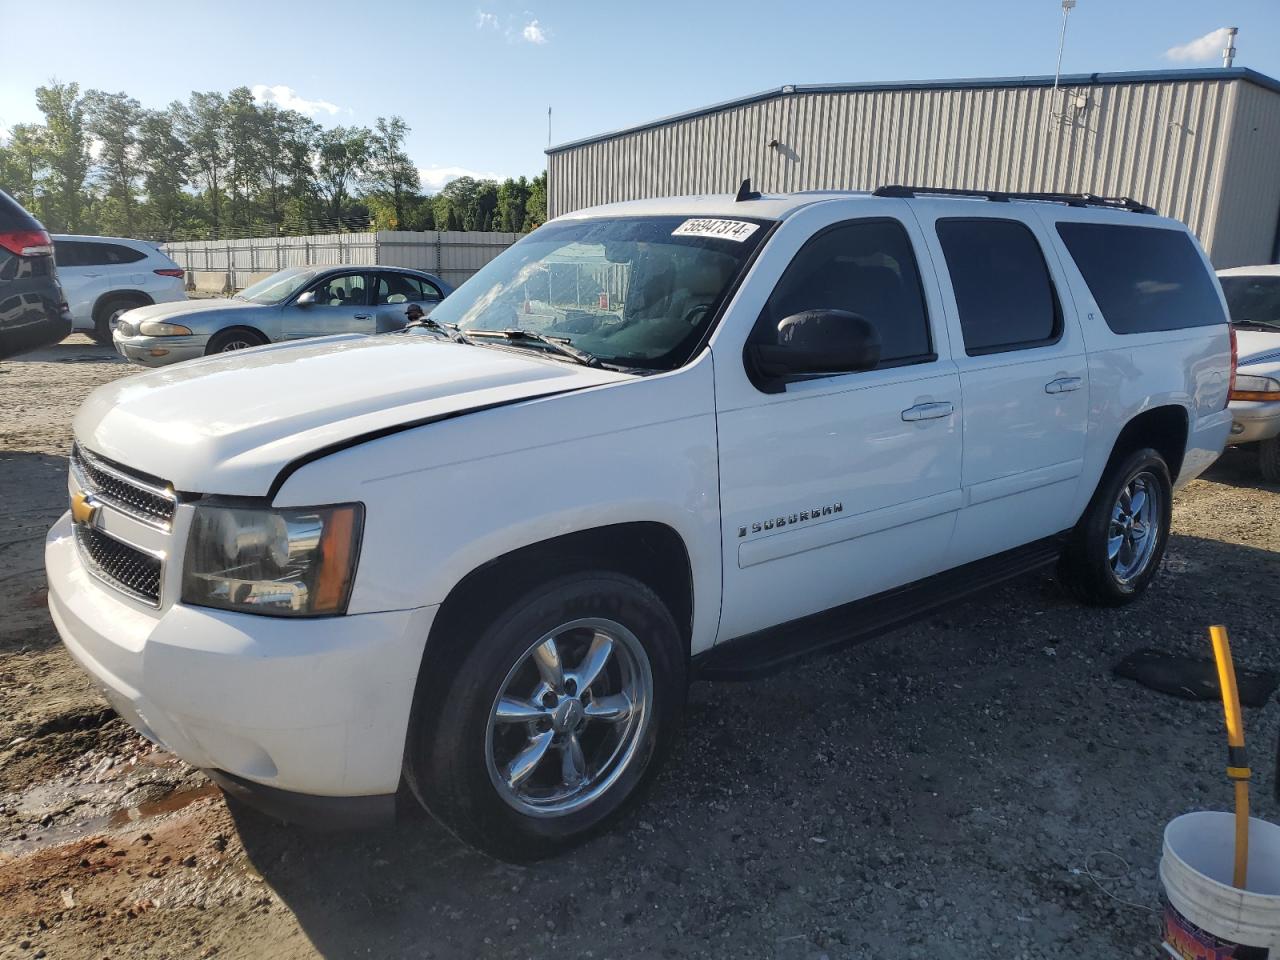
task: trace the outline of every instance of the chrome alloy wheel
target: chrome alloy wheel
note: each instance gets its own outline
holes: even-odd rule
[[[242,349],[247,349],[257,345],[256,343],[243,339],[233,339],[224,344],[219,352],[229,352]]]
[[[1113,509],[1107,537],[1107,553],[1112,572],[1120,584],[1127,585],[1148,569],[1159,539],[1162,514],[1161,489],[1156,478],[1149,472],[1143,471],[1133,476],[1121,490]]]
[[[564,816],[586,807],[612,786],[635,759],[652,714],[653,679],[647,654],[633,632],[612,620],[591,618],[572,621],[554,629],[530,646],[508,673],[492,706],[486,732],[486,760],[491,781],[505,801],[523,814],[536,817]]]

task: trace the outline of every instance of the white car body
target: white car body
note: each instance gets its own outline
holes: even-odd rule
[[[186,300],[185,280],[179,265],[149,242],[124,238],[77,235],[53,235],[55,256],[59,278],[69,305],[75,330],[93,331],[126,308]]]
[[[1274,400],[1253,400],[1233,399],[1230,404],[1234,419],[1230,442],[1234,444],[1273,442],[1280,436],[1280,392]],[[1280,381],[1280,331],[1241,328],[1236,330],[1238,364],[1237,374]],[[1259,278],[1280,285],[1280,265],[1272,264],[1224,269],[1218,272],[1219,278]]]
[[[692,603],[687,630],[692,658],[726,643],[1069,531],[1087,506],[1125,427],[1157,409],[1186,422],[1172,466],[1177,487],[1197,476],[1219,456],[1229,433],[1227,324],[1123,335],[1112,332],[1053,227],[1054,222],[1133,223],[1187,233],[1184,225],[1154,216],[1040,203],[991,204],[963,199],[799,195],[751,201],[749,215],[777,221],[701,349],[683,367],[646,376],[574,365],[548,356],[421,338],[349,336],[270,346],[120,380],[95,390],[74,421],[78,446],[177,493],[171,530],[159,529],[105,506],[93,520],[105,532],[164,559],[159,603],[147,604],[96,578],[76,545],[70,514],[51,529],[46,550],[52,616],[67,647],[130,722],[192,764],[270,788],[317,798],[389,797],[399,781],[418,670],[449,670],[430,659],[429,636],[441,606],[467,574],[520,548],[619,524],[659,525],[677,536],[687,557]],[[743,369],[744,345],[761,308],[797,251],[819,230],[855,218],[892,218],[906,229],[919,262],[936,358],[925,363],[792,383],[780,392],[761,393]],[[358,569],[345,616],[285,620],[179,603],[186,538],[201,494],[251,498],[280,507],[359,501],[366,509]],[[1024,223],[1040,242],[1064,314],[1061,338],[1037,349],[968,357],[933,219],[997,215]],[[575,213],[560,220],[621,216],[740,217],[745,206],[728,196],[639,201]],[[926,407],[945,414],[909,423],[905,411]],[[71,494],[87,482],[72,471]]]

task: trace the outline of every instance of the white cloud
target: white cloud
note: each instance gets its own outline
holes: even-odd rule
[[[498,29],[499,25],[498,17],[492,13],[480,10],[477,10],[476,23],[476,29],[481,30],[488,28],[491,29]]]
[[[501,181],[505,179],[504,175],[491,172],[482,172],[458,166],[433,166],[418,169],[419,176],[424,190],[429,193],[436,193],[452,180],[465,176],[480,180],[484,179]]]
[[[548,41],[546,30],[542,27],[537,19],[533,19],[523,26],[521,34],[523,40],[536,45],[546,44]]]
[[[1176,61],[1203,61],[1219,59],[1228,42],[1228,28],[1222,27],[1184,44],[1173,47],[1165,51],[1164,58]]]
[[[282,108],[294,110],[309,116],[314,116],[323,112],[333,116],[340,112],[341,108],[337,105],[323,100],[309,100],[302,97],[291,87],[284,85],[269,86],[264,84],[256,84],[251,88],[254,99],[260,103],[273,103]]]

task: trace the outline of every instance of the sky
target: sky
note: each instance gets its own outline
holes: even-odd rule
[[[252,87],[258,97],[302,110],[324,125],[373,125],[376,116],[402,115],[412,129],[406,147],[431,191],[453,176],[531,176],[544,169],[551,107],[550,140],[560,143],[787,84],[1053,74],[1062,17],[1060,0],[733,0],[645,0],[638,2],[536,0],[435,3],[407,0],[220,0],[215,4],[111,0],[0,0],[4,55],[0,78],[0,136],[15,123],[40,120],[33,89],[54,78],[108,91],[124,91],[154,109],[196,91]],[[1079,0],[1069,19],[1062,71],[1080,73],[1220,65],[1221,27],[1239,27],[1237,64],[1280,78],[1280,0]]]

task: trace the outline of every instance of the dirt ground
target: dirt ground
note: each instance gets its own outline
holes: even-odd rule
[[[71,417],[91,387],[132,372],[104,349],[76,339],[0,366],[0,910],[0,958],[253,957],[680,957],[789,958],[1157,957],[1158,864],[1164,823],[1188,809],[1227,809],[1221,707],[1172,699],[1112,676],[1112,664],[1139,646],[1203,654],[1207,623],[1228,624],[1239,667],[1280,668],[1280,488],[1262,484],[1248,455],[1234,451],[1178,497],[1166,568],[1144,599],[1123,610],[1092,610],[1073,604],[1048,575],[1030,576],[909,629],[763,681],[696,685],[691,693],[687,732],[648,798],[616,829],[565,858],[525,868],[495,863],[461,846],[425,817],[367,835],[321,835],[283,826],[227,805],[203,776],[134,735],[94,691],[59,646],[46,610],[41,554],[44,531],[64,508]],[[1246,715],[1254,755],[1257,815],[1275,820],[1280,813],[1271,791],[1280,708],[1274,700]]]

